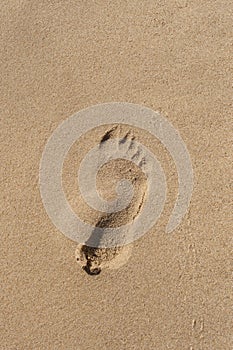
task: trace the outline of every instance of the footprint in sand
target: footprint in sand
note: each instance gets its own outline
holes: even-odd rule
[[[115,126],[107,131],[102,138],[99,145],[99,150],[111,139],[117,138],[116,146],[118,150],[127,156],[127,161],[123,159],[125,175],[130,180],[134,187],[134,196],[129,206],[121,211],[103,215],[94,226],[102,228],[121,226],[133,221],[139,214],[143,206],[146,197],[147,189],[147,179],[143,171],[144,171],[148,164],[140,148],[134,142],[135,137],[133,135],[131,131],[129,131],[122,136],[124,137],[119,137],[120,130],[120,126]],[[82,269],[91,275],[97,275],[105,268],[116,269],[124,265],[128,260],[131,255],[132,248],[132,244],[111,248],[100,248],[90,247],[87,240],[84,244],[79,244],[76,250],[76,258]],[[115,172],[119,170],[119,167],[115,167]],[[92,235],[95,235],[95,230],[94,228]]]

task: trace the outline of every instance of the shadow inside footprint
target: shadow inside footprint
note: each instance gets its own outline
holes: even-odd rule
[[[91,264],[90,266],[87,262],[87,265],[83,267],[83,271],[84,270],[88,273],[86,274],[93,275],[99,275],[101,271],[101,268],[97,268],[91,269]]]

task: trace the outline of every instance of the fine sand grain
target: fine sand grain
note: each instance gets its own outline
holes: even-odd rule
[[[232,28],[233,6],[232,0],[121,0],[117,1],[101,0],[92,1],[76,0],[11,0],[0,3],[0,108],[1,130],[1,222],[0,267],[1,271],[0,350],[232,350],[232,321],[230,313],[232,303],[231,258],[232,214],[232,172],[229,165],[232,160]],[[153,228],[138,240],[122,248],[87,248],[88,241],[81,245],[69,239],[54,226],[44,209],[39,188],[39,170],[42,153],[49,137],[62,122],[78,111],[97,104],[122,101],[146,106],[164,115],[179,132],[189,151],[194,172],[194,188],[189,209],[178,228],[169,235],[165,232],[179,189],[176,166],[167,149],[148,132],[125,125],[102,125],[86,133],[72,145],[63,164],[62,185],[71,208],[84,221],[96,227],[103,226],[115,227],[135,221],[142,211],[150,189],[141,168],[129,160],[115,160],[104,165],[97,174],[97,188],[104,200],[116,199],[116,184],[122,177],[132,181],[135,192],[130,205],[119,213],[106,215],[90,207],[83,199],[78,185],[77,172],[84,156],[94,147],[104,147],[108,141],[121,137],[128,146],[134,138],[155,154],[166,175],[167,193],[165,206],[161,216]],[[143,154],[137,154],[139,162],[143,161]]]

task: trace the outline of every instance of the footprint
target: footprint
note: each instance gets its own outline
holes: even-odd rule
[[[125,264],[128,260],[131,255],[132,244],[125,246],[121,247],[109,248],[96,248],[85,245],[79,244],[76,250],[76,258],[79,263],[84,271],[85,271],[90,275],[96,275],[100,274],[101,270],[104,268],[117,269]]]
[[[116,146],[122,154],[127,156],[127,159],[132,161],[138,165],[127,166],[127,171],[129,177],[135,188],[135,195],[129,207],[120,212],[102,215],[95,225],[97,227],[115,227],[123,225],[133,221],[139,214],[143,206],[146,197],[147,185],[146,176],[142,173],[148,165],[148,163],[140,147],[135,144],[134,140],[135,138],[131,131],[129,131],[120,136],[121,133],[120,126],[115,126],[107,131],[101,139],[100,144],[100,148],[110,140],[117,137],[118,139]],[[82,269],[90,275],[96,275],[100,274],[101,270],[105,268],[115,269],[124,265],[131,256],[133,243],[121,247],[107,248],[97,248],[88,246],[88,240],[83,244],[79,244],[76,250],[76,258]],[[95,228],[92,234],[95,235]]]

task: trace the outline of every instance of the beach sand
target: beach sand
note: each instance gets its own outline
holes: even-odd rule
[[[218,0],[201,2],[196,0],[144,1],[41,1],[12,0],[1,4],[0,17],[1,35],[0,39],[1,179],[1,277],[0,350],[94,350],[166,350],[230,350],[232,346],[230,307],[232,303],[230,253],[232,226],[230,206],[231,202],[232,175],[230,170],[232,116],[232,19],[233,1]],[[163,213],[152,230],[135,242],[115,251],[89,252],[85,255],[82,247],[62,234],[51,222],[42,203],[39,186],[39,170],[42,153],[48,139],[61,122],[80,110],[100,103],[124,101],[148,107],[163,114],[179,132],[189,151],[194,173],[194,188],[189,209],[178,228],[169,235],[165,231],[179,188],[175,164],[170,155],[160,142],[144,131],[125,126],[120,128],[122,137],[129,132],[153,152],[161,163],[167,178],[167,198]],[[83,219],[94,225],[101,221],[101,216],[86,205],[76,185],[77,168],[87,151],[97,144],[114,125],[106,125],[83,135],[71,149],[65,161],[63,170],[64,190],[72,207]],[[146,178],[132,165],[132,172],[129,178],[135,178],[136,194],[128,211],[113,217],[109,225],[126,224],[139,212],[147,189]],[[114,180],[127,173],[129,165],[125,160],[102,168],[96,180],[104,198],[114,198]],[[87,257],[93,260],[94,274],[88,274]]]

